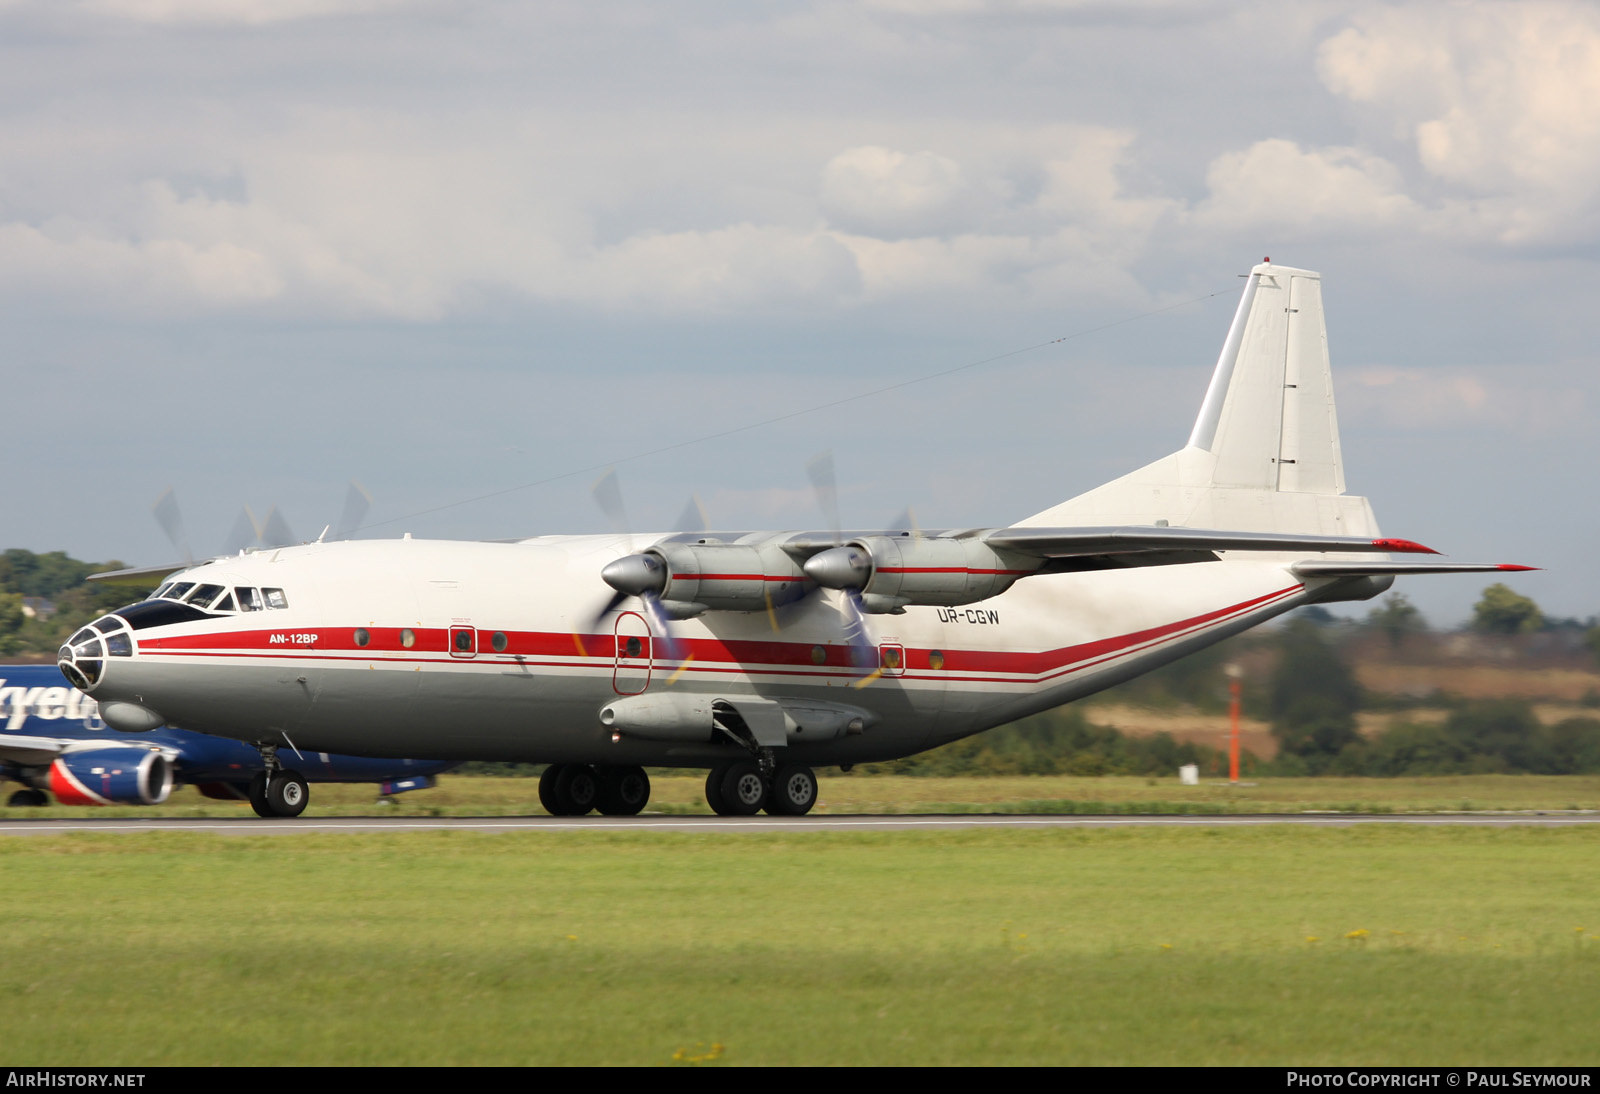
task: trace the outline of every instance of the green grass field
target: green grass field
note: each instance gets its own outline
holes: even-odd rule
[[[1212,780],[1187,788],[1175,778],[1038,776],[931,777],[843,774],[820,772],[819,814],[955,812],[1127,813],[1423,812],[1497,810],[1600,810],[1600,776],[1477,775],[1416,778],[1263,778],[1238,787]],[[372,785],[312,784],[309,815],[540,815],[536,779],[445,775],[437,788],[401,795],[393,805],[377,806]],[[128,816],[235,817],[252,815],[247,804],[207,800],[192,788],[180,788],[162,807],[92,807],[0,808],[0,817]],[[654,778],[650,812],[680,814],[709,814],[703,795],[704,773]]]
[[[2,1062],[9,1065],[304,1064],[1008,1064],[1012,1063],[1593,1064],[1600,1007],[1600,831],[1593,829],[1274,828],[991,832],[923,834],[414,833],[240,837],[174,833],[0,838],[0,996],[8,1001]]]

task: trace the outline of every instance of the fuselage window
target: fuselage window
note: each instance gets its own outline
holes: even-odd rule
[[[223,590],[221,585],[203,584],[189,595],[186,602],[198,608],[208,608]]]
[[[272,609],[286,609],[288,605],[284,591],[280,588],[262,588],[262,592],[265,598],[267,606]]]
[[[474,635],[472,631],[464,629],[454,631],[454,647],[459,652],[472,652],[474,647]]]
[[[366,647],[370,641],[370,635],[368,631],[364,629],[359,628],[354,631],[354,638],[355,644],[359,647]]]
[[[416,639],[415,633],[409,629],[403,629],[400,636],[402,646],[407,649],[411,648],[415,645]]]
[[[247,612],[263,610],[264,606],[259,590],[248,587],[236,587],[235,592],[238,598],[239,610]]]
[[[642,653],[642,643],[640,638],[631,636],[626,639],[625,648],[625,656],[630,657],[639,657]]]
[[[505,633],[497,631],[493,633],[491,641],[492,647],[495,652],[504,652],[508,646],[508,639]]]

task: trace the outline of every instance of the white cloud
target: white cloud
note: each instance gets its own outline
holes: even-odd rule
[[[1352,25],[1328,39],[1318,51],[1318,71],[1329,90],[1378,110],[1413,141],[1420,167],[1449,188],[1447,210],[1455,228],[1510,243],[1564,240],[1596,230],[1600,148],[1600,10],[1589,4],[1470,2],[1379,7],[1357,14]]]
[[[1524,366],[1493,368],[1414,368],[1379,366],[1337,369],[1336,377],[1341,418],[1349,423],[1382,424],[1411,430],[1478,429],[1489,427],[1533,437],[1593,424],[1590,408],[1595,392],[1573,382],[1572,370],[1560,367]]]
[[[1289,140],[1271,139],[1257,142],[1242,151],[1226,153],[1213,160],[1206,173],[1209,195],[1194,211],[1194,219],[1200,226],[1225,230],[1243,227],[1289,229],[1318,236],[1388,228],[1397,223],[1416,220],[1421,210],[1403,191],[1399,172],[1384,159],[1352,147],[1304,148]]]
[[[417,6],[420,0],[83,0],[82,6],[91,13],[153,24],[228,24],[259,25],[344,15],[364,15]]]
[[[912,154],[878,146],[863,146],[842,152],[828,163],[822,173],[820,202],[829,219],[844,230],[882,238],[895,238],[944,235],[971,225],[979,198],[958,162],[925,150]]]
[[[720,229],[672,233],[645,233],[578,259],[534,289],[541,295],[606,306],[639,307],[651,311],[689,310],[703,312],[766,309],[780,305],[787,310],[814,304],[833,305],[854,299],[861,285],[853,255],[832,236],[821,232],[798,232],[779,227],[739,224]]]

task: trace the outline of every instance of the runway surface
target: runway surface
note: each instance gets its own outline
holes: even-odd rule
[[[1600,813],[1471,813],[1414,815],[1302,814],[1174,815],[891,815],[780,817],[653,816],[561,818],[545,816],[515,817],[304,817],[289,819],[181,819],[167,818],[7,819],[0,822],[0,836],[54,835],[71,832],[137,833],[163,831],[207,832],[226,835],[457,830],[488,832],[528,831],[555,834],[607,831],[678,833],[819,833],[849,831],[927,831],[996,828],[1020,829],[1161,827],[1230,827],[1276,825],[1346,827],[1362,825],[1559,827],[1600,824]]]

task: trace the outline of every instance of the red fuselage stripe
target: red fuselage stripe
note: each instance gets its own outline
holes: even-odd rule
[[[447,628],[415,628],[412,648],[401,647],[400,628],[368,628],[369,646],[356,647],[353,627],[312,630],[230,632],[142,639],[139,652],[154,656],[244,657],[252,659],[306,659],[395,663],[478,663],[502,668],[519,664],[575,668],[608,668],[619,656],[615,635],[580,635],[584,654],[574,658],[575,635],[552,632],[506,632],[508,649],[498,654],[481,653],[477,658],[448,657]],[[1157,627],[1050,650],[1020,652],[961,649],[940,650],[943,666],[935,671],[930,659],[935,649],[905,649],[905,669],[938,673],[936,680],[1014,682],[1017,676],[1045,679],[1101,664],[1132,649],[1197,631],[1283,599],[1304,587],[1298,584],[1226,607]],[[690,672],[832,677],[854,671],[849,645],[774,641],[679,638],[677,659]],[[285,635],[314,634],[315,642],[286,644]]]

